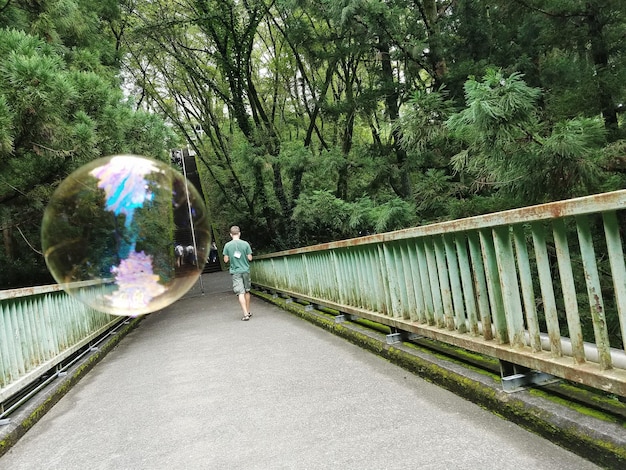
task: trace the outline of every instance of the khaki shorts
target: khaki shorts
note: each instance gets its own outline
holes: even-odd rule
[[[236,273],[232,274],[232,280],[233,290],[236,295],[243,294],[251,290],[251,284],[250,273],[249,272],[245,273]]]

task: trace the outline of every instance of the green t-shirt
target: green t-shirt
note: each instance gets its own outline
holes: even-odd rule
[[[229,257],[229,262],[230,266],[229,271],[232,274],[249,272],[249,261],[247,256],[252,253],[249,243],[243,240],[237,239],[239,240],[231,240],[224,245],[223,254]]]

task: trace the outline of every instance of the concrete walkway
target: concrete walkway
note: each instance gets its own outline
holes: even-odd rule
[[[7,454],[0,458],[0,470],[43,469],[461,469],[587,470],[599,467],[471,403],[260,299],[253,298],[253,319],[243,322],[226,272],[203,276],[205,294],[184,298],[164,311],[149,315],[47,413]]]

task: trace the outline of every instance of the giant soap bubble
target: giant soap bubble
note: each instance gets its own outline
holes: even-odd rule
[[[80,168],[68,176],[55,191],[44,213],[42,225],[42,242],[45,258],[49,271],[66,292],[95,309],[109,314],[136,316],[162,309],[184,295],[196,282],[206,261],[210,232],[205,206],[197,190],[179,173],[164,163],[136,155],[117,155],[96,160]],[[186,259],[177,258],[175,247],[181,244],[186,250]]]

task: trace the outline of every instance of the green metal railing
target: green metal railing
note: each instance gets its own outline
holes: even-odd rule
[[[39,380],[41,376],[59,365],[112,327],[126,318],[101,313],[94,310],[66,294],[58,285],[46,286],[0,291],[0,419],[7,411],[4,404]]]
[[[623,237],[626,230],[626,190],[586,197],[297,249],[256,257],[252,265],[252,280],[257,287],[291,296],[347,314],[372,320],[399,330],[438,340],[500,359],[502,363],[567,379],[626,397],[626,275]]]

